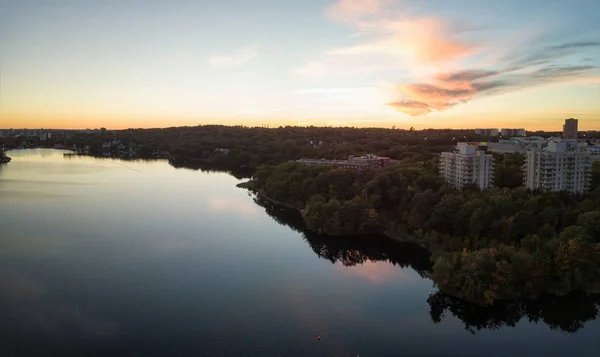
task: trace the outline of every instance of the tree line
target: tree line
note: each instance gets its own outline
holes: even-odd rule
[[[294,207],[301,211],[304,223],[308,229],[322,234],[343,235],[379,233],[420,244],[431,250],[434,264],[430,278],[446,293],[480,304],[489,304],[502,299],[534,298],[546,293],[563,295],[573,291],[600,292],[600,187],[581,197],[563,192],[545,193],[527,190],[523,187],[509,188],[497,188],[481,191],[474,188],[460,191],[451,188],[437,176],[437,160],[433,158],[427,161],[406,160],[383,169],[357,172],[323,166],[309,166],[291,162],[258,168],[251,182],[252,189],[262,195]]]

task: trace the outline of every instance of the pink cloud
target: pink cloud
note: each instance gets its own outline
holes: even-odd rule
[[[358,36],[353,36],[354,44],[325,51],[322,58],[299,69],[296,73],[306,78],[324,78],[373,73],[379,71],[402,71],[402,77],[420,78],[417,82],[399,84],[388,93],[396,100],[388,101],[386,106],[412,116],[424,115],[431,112],[446,110],[483,96],[561,81],[576,81],[593,84],[598,81],[589,75],[596,75],[600,67],[594,58],[588,57],[578,63],[567,64],[563,59],[583,51],[600,48],[600,41],[578,41],[540,46],[532,42],[531,35],[519,34],[528,38],[522,41],[512,39],[490,38],[476,42],[466,36],[476,28],[464,23],[451,23],[439,17],[425,17],[411,15],[406,7],[393,6],[397,2],[390,0],[338,0],[324,12],[328,18],[351,25]],[[474,67],[461,68],[466,62],[479,61]],[[506,54],[507,45],[513,49]],[[440,68],[444,68],[446,72],[440,73]]]
[[[423,115],[433,111],[441,111],[449,109],[456,105],[470,101],[479,96],[502,92],[562,81],[573,81],[577,79],[592,78],[583,76],[598,68],[592,65],[580,66],[540,66],[546,63],[533,58],[531,63],[525,63],[518,66],[513,66],[503,70],[466,70],[454,72],[437,74],[427,83],[414,83],[401,85],[396,88],[396,95],[399,99],[386,105],[412,116]]]

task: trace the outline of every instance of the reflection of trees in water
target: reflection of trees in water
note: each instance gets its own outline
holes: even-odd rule
[[[442,321],[448,312],[465,323],[466,330],[474,334],[482,329],[495,330],[505,326],[514,326],[524,318],[533,323],[543,322],[551,328],[573,333],[581,329],[587,321],[595,320],[600,306],[600,295],[590,295],[583,293],[573,293],[563,297],[547,295],[533,301],[514,300],[510,301],[499,301],[492,305],[485,307],[467,302],[440,292],[429,295],[430,314],[433,322],[438,323]],[[269,215],[277,222],[301,233],[311,248],[319,257],[348,266],[354,266],[369,261],[386,261],[401,267],[411,267],[423,277],[427,277],[431,270],[428,251],[413,244],[402,243],[383,237],[373,236],[351,237],[338,237],[324,236],[306,231],[302,218],[295,210],[278,206],[263,198],[255,197],[255,202],[264,208]]]
[[[199,170],[205,173],[227,173],[233,176],[237,179],[246,179],[251,178],[254,172],[254,168],[249,168],[243,167],[232,169],[222,165],[199,162],[190,161],[172,160],[168,160],[169,164],[173,167],[179,169]]]
[[[280,224],[288,226],[296,231],[301,232],[305,240],[314,252],[321,258],[334,262],[339,262],[346,266],[353,266],[362,264],[368,261],[386,261],[401,267],[410,267],[424,277],[428,276],[432,265],[429,259],[429,253],[423,248],[416,245],[399,242],[380,236],[324,236],[306,230],[301,216],[297,211],[276,205],[263,198],[256,197],[255,202],[264,208],[269,215]]]
[[[498,301],[491,306],[485,307],[475,305],[445,294],[438,292],[431,295],[427,300],[430,306],[431,319],[436,323],[442,322],[447,311],[465,323],[465,329],[474,334],[483,329],[495,330],[503,326],[514,326],[523,318],[535,323],[542,322],[546,324],[552,329],[556,329],[571,333],[576,332],[582,328],[587,321],[595,320],[600,306],[600,295],[591,295],[584,293],[572,293],[566,296],[555,296],[547,295],[535,300]]]

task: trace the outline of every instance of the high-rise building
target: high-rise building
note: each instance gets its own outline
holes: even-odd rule
[[[521,128],[514,128],[516,129],[510,128],[504,128],[502,129],[501,130],[501,135],[504,137],[519,137],[527,135],[525,129]]]
[[[475,129],[475,134],[484,136],[488,136],[493,137],[498,136],[499,132],[497,128],[488,128],[486,129]]]
[[[577,139],[578,133],[578,120],[576,119],[570,118],[565,120],[565,124],[563,126],[563,139],[568,140],[572,140]]]
[[[566,191],[581,194],[589,190],[591,181],[591,155],[589,152],[573,151],[568,151],[568,143],[563,141],[557,141],[548,143],[548,147],[542,150],[537,148],[528,151],[524,167],[524,186],[532,190],[539,189],[545,191]]]
[[[494,174],[494,161],[493,156],[477,149],[475,146],[464,143],[457,143],[457,152],[443,152],[440,157],[440,174],[453,188],[462,189],[469,185],[475,185],[480,189],[485,189],[493,186]]]

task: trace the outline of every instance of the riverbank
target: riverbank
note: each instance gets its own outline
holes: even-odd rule
[[[432,254],[438,246],[431,244],[427,244],[407,234],[401,234],[394,231],[392,222],[388,222],[388,228],[374,234],[380,235],[398,242],[414,244],[428,250]],[[303,214],[303,209],[282,201],[276,200],[259,191],[255,190],[250,180],[235,185],[239,188],[245,189],[252,192],[262,199],[263,199],[277,206],[282,207],[296,211],[301,217]],[[357,236],[366,235],[363,233],[349,233],[344,236]],[[323,234],[323,231],[316,231],[309,229],[305,224],[305,229],[314,233]],[[330,234],[324,234],[331,236]]]

